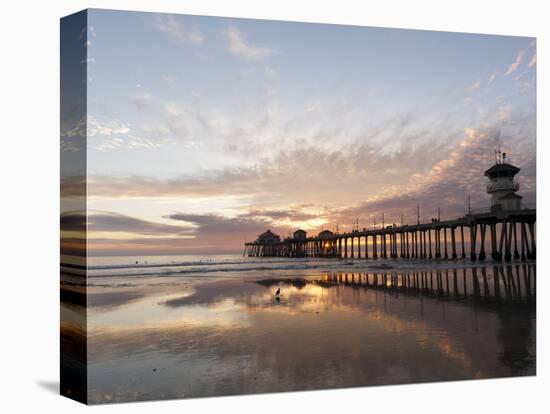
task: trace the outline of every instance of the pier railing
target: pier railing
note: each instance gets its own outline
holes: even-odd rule
[[[487,192],[490,193],[494,191],[506,189],[506,190],[517,191],[519,190],[520,186],[518,182],[514,180],[515,181],[507,182],[509,181],[501,182],[494,182],[487,184]]]

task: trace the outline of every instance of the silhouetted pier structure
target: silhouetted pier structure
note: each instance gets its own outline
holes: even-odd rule
[[[469,258],[474,261],[486,259],[487,253],[495,261],[527,260],[536,258],[536,237],[535,232],[536,210],[527,208],[514,211],[471,214],[452,220],[424,223],[413,225],[391,226],[381,229],[354,231],[346,233],[333,233],[326,230],[324,235],[300,238],[272,239],[259,237],[256,241],[245,243],[244,255],[256,257],[318,257],[352,259],[400,258],[405,259],[448,259]]]
[[[307,237],[307,233],[301,229],[294,232],[293,236],[283,239],[269,230],[262,234],[254,241],[245,243],[243,256],[260,257],[286,257],[293,258],[316,257],[355,259],[401,258],[406,259],[450,259],[468,258],[473,261],[486,259],[488,253],[494,261],[531,260],[536,258],[536,236],[535,231],[536,209],[523,207],[521,201],[522,197],[516,194],[520,185],[513,179],[520,169],[506,162],[506,154],[497,157],[497,163],[484,172],[491,182],[487,186],[487,191],[491,196],[491,207],[485,211],[469,213],[456,219],[446,220],[433,219],[428,223],[419,222],[413,225],[387,226],[377,229],[364,229],[341,233],[325,230],[313,237]]]

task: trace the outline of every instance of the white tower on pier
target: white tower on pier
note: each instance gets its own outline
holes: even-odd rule
[[[519,183],[514,180],[514,176],[521,170],[518,167],[511,165],[506,158],[506,153],[501,153],[500,150],[495,151],[495,165],[485,171],[484,175],[488,177],[490,182],[487,186],[487,193],[491,195],[491,210],[516,210],[521,209],[521,203],[522,197],[516,193],[519,189]]]

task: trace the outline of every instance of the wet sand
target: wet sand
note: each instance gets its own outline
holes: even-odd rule
[[[486,378],[535,375],[535,265],[507,267],[483,267],[411,272],[376,271],[368,273],[346,272],[265,275],[261,273],[240,277],[199,279],[190,277],[136,278],[97,281],[88,287],[88,397],[90,403],[241,394]],[[276,297],[275,292],[280,288],[283,295]]]

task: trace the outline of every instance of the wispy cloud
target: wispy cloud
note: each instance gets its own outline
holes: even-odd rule
[[[511,74],[517,70],[521,64],[522,63],[525,52],[526,51],[520,50],[522,51],[519,51],[515,60],[515,61],[510,64],[506,72],[505,72],[504,76],[507,76]]]
[[[479,90],[479,89],[481,85],[481,81],[479,79],[467,87],[467,92],[468,94],[472,94]]]
[[[86,135],[89,140],[89,148],[102,151],[126,148],[153,148],[171,142],[163,135],[157,135],[149,133],[147,137],[135,135],[131,124],[120,121],[114,118],[101,118],[89,115],[87,119],[86,127],[87,131]]]
[[[153,22],[153,27],[172,41],[182,44],[193,44],[198,45],[204,43],[204,37],[200,31],[196,28],[188,28],[185,26],[181,17],[176,17],[173,15],[155,15]]]
[[[228,27],[224,34],[228,43],[228,50],[233,54],[249,60],[260,60],[269,56],[273,53],[270,48],[257,46],[250,44],[245,38],[243,33],[235,27]]]
[[[318,214],[309,213],[297,208],[290,208],[282,210],[264,209],[253,209],[245,213],[240,215],[240,217],[258,218],[276,221],[281,220],[304,221],[318,218]]]
[[[257,202],[275,197],[281,197],[282,202],[294,202],[303,198],[320,203],[329,203],[336,198],[346,202],[354,199],[358,187],[366,194],[377,194],[394,186],[406,186],[413,174],[424,174],[435,161],[444,157],[460,142],[463,131],[462,123],[451,122],[421,123],[413,116],[402,118],[391,118],[367,132],[361,131],[351,137],[347,130],[320,127],[321,131],[300,130],[298,123],[292,123],[289,128],[274,129],[266,139],[259,137],[258,129],[251,128],[257,134],[250,134],[244,125],[240,130],[227,126],[224,122],[199,118],[190,123],[189,107],[169,106],[172,121],[168,129],[176,129],[179,134],[190,137],[198,136],[198,125],[208,124],[209,135],[240,136],[233,150],[238,157],[246,149],[254,154],[254,164],[214,169],[159,182],[138,176],[117,177],[94,177],[90,187],[90,192],[116,197],[151,196],[167,197],[176,196],[199,198],[227,195],[252,198]],[[490,112],[479,124],[499,126],[503,122],[526,126],[526,119],[511,118],[511,108],[501,105]],[[219,148],[227,149],[226,139],[216,143]],[[249,135],[261,141],[259,145],[253,141],[249,141]],[[390,141],[399,144],[390,148],[387,143]],[[208,141],[201,140],[202,145],[208,145]],[[524,135],[529,137],[528,132],[520,131]],[[235,133],[222,132],[226,129]]]
[[[532,67],[536,64],[537,60],[537,56],[536,52],[534,52],[532,57],[528,64],[528,67]]]
[[[87,135],[90,139],[96,136],[119,136],[121,135],[126,136],[130,134],[130,125],[126,123],[123,123],[113,119],[106,122],[102,122],[97,118],[93,116],[88,116],[87,123]]]

